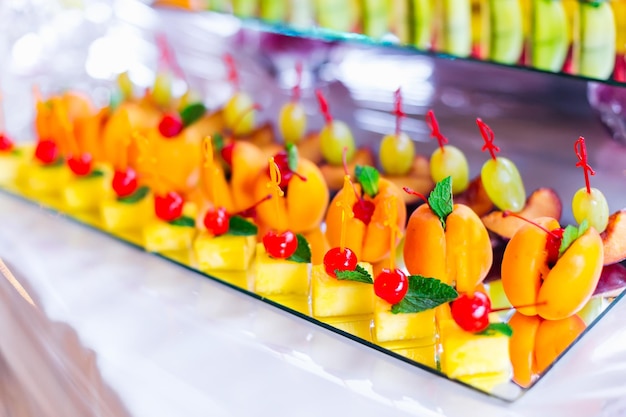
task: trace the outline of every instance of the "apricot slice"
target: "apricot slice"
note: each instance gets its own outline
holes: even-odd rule
[[[549,188],[539,188],[529,196],[523,209],[517,214],[522,217],[531,220],[540,217],[550,217],[559,220],[561,216],[562,208],[561,200],[555,191]],[[482,220],[488,230],[508,239],[512,238],[516,231],[525,224],[524,220],[512,216],[504,217],[502,211],[494,211],[482,217]]]
[[[491,267],[493,259],[492,247],[487,230],[473,210],[463,204],[454,204],[453,212],[447,216],[445,231],[440,221],[427,204],[423,204],[414,211],[409,220],[406,231],[404,250],[404,258],[407,269],[412,274],[436,278],[450,284],[455,284],[458,291],[463,292],[470,291],[483,281]]]
[[[476,176],[469,184],[467,189],[463,192],[455,196],[455,202],[469,206],[480,218],[493,210],[495,206],[489,197],[482,183],[481,176]]]
[[[324,164],[320,168],[323,176],[330,190],[338,190],[343,186],[344,176],[345,174],[343,166],[336,166],[328,164]],[[374,158],[372,152],[368,149],[361,148],[356,151],[354,156],[348,164],[348,172],[354,179],[356,165],[366,166],[373,166],[374,162]]]
[[[535,371],[536,367],[535,360],[535,348],[537,332],[542,320],[539,316],[526,316],[516,311],[510,319],[508,323],[511,327],[513,331],[509,345],[509,352],[513,370],[513,380],[519,385],[524,388],[530,386],[536,376]]]
[[[606,265],[616,263],[626,259],[626,209],[623,209],[612,214],[609,218],[607,228],[601,233],[604,249],[604,264]]]
[[[311,132],[304,137],[301,141],[297,143],[298,150],[301,156],[309,160],[314,163],[319,165],[323,160],[323,156],[321,150],[319,132]]]
[[[584,306],[591,296],[598,282],[602,268],[603,248],[600,236],[592,227],[578,238],[557,261],[553,267],[548,266],[546,244],[548,238],[547,233],[535,225],[527,224],[519,229],[508,244],[505,250],[502,263],[502,282],[504,290],[512,305],[517,306],[530,306],[518,309],[523,315],[539,315],[545,319],[556,320],[565,318],[574,314]],[[553,218],[541,217],[534,221],[549,230],[557,229],[560,224]]]

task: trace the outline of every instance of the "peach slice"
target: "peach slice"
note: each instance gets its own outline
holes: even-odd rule
[[[404,187],[408,187],[417,192],[426,195],[433,189],[435,184],[430,174],[430,163],[428,159],[421,155],[417,155],[413,162],[410,170],[406,175],[398,176],[394,176],[384,175],[388,180],[393,183],[401,189]],[[420,199],[415,195],[406,193],[402,193],[405,204],[412,204],[417,203]]]
[[[522,217],[531,220],[540,217],[548,217],[560,220],[562,209],[562,203],[555,191],[549,188],[539,188],[529,196],[523,209],[517,214]],[[508,239],[512,238],[519,228],[525,224],[523,220],[512,216],[504,217],[502,211],[494,211],[482,217],[482,220],[488,230]]]
[[[623,209],[612,214],[609,218],[608,226],[601,234],[604,247],[604,264],[607,265],[619,262],[626,259],[626,209]]]
[[[480,217],[489,214],[494,208],[494,204],[488,196],[484,187],[480,176],[476,176],[469,184],[468,188],[461,194],[454,196],[455,203],[463,204],[469,207]]]

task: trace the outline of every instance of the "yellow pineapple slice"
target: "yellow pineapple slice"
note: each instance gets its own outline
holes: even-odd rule
[[[433,340],[436,334],[435,319],[435,309],[432,309],[417,313],[401,313],[395,314],[391,312],[391,304],[376,296],[374,315],[374,327],[375,337],[378,342],[385,342],[397,340],[403,340],[422,339]]]
[[[266,252],[262,243],[257,243],[256,248],[256,274],[254,278],[254,284],[255,292],[262,294],[308,294],[310,281],[311,263],[300,263],[283,259],[276,259],[269,256]]]
[[[372,314],[374,310],[374,295],[373,286],[370,284],[346,280],[340,280],[330,276],[326,273],[324,265],[313,265],[311,286],[312,288],[312,311],[314,316],[319,317],[346,316]],[[360,265],[368,271],[372,275],[373,271],[370,263],[360,263]]]
[[[103,175],[82,177],[73,176],[62,190],[62,195],[66,208],[71,211],[89,210],[93,210],[99,207],[102,201],[108,198],[113,192],[110,185],[111,179],[111,174],[110,170],[102,168],[97,168]]]
[[[192,248],[193,241],[196,235],[196,230],[195,223],[193,226],[175,225],[158,219],[154,219],[144,226],[143,231],[144,248],[150,252],[155,252],[178,251]],[[197,205],[187,202],[184,207],[182,215],[193,219],[197,216]]]
[[[0,185],[6,186],[14,183],[18,175],[18,172],[22,163],[23,163],[23,158],[18,155],[14,154],[10,152],[0,152]]]
[[[155,220],[153,195],[149,192],[145,197],[138,201],[130,203],[122,202],[115,197],[107,199],[102,203],[100,212],[103,223],[106,228],[111,231],[128,231],[141,229],[150,222]]]
[[[440,337],[442,350],[441,355],[441,370],[451,378],[459,379],[477,375],[499,374],[504,373],[511,374],[511,364],[509,356],[509,337],[499,333],[487,335],[482,335],[464,331],[452,320],[445,320],[440,323]]]
[[[242,271],[247,270],[255,253],[256,236],[235,236],[226,234],[219,236],[214,236],[206,232],[202,232],[196,238],[193,245],[198,267],[202,271],[220,270],[231,271]]]
[[[65,164],[43,165],[37,162],[21,166],[18,173],[18,181],[31,192],[34,194],[42,194],[44,195],[59,194],[65,185],[68,183],[72,176],[70,169]]]

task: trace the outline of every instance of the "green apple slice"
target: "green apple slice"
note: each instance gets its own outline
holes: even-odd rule
[[[520,0],[490,0],[491,39],[490,46],[490,59],[496,62],[507,64],[513,64],[517,63],[522,53],[524,40],[523,31],[522,10]]]
[[[535,68],[546,71],[557,72],[561,70],[563,66],[567,55],[568,47],[568,24],[566,11],[561,1],[549,0],[533,0],[532,23],[531,51],[532,57],[532,64]]]
[[[614,15],[610,4],[606,1],[593,2],[595,3],[582,2],[580,5],[580,36],[578,71],[579,75],[597,79],[607,79],[612,73],[615,65],[616,43],[616,31]]]

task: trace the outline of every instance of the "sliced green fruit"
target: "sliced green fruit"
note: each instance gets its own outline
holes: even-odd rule
[[[599,79],[607,79],[612,73],[615,65],[616,43],[616,32],[615,21],[611,5],[607,2],[592,3],[582,2],[580,5],[580,17],[579,52],[578,73],[582,76]]]
[[[554,72],[560,71],[564,64],[567,55],[568,47],[568,30],[569,30],[566,12],[562,2],[553,0],[533,0],[531,50],[533,67],[542,70]]]
[[[491,24],[490,59],[496,62],[507,64],[514,64],[518,62],[522,52],[524,39],[523,34],[523,29],[522,10],[520,0],[490,0]]]
[[[443,43],[441,47],[441,52],[460,57],[466,57],[470,55],[471,51],[472,32],[471,31],[471,4],[470,0],[443,0]]]
[[[389,28],[389,2],[386,0],[363,0],[364,13],[363,16],[363,22],[364,34],[375,39],[379,39],[387,33]]]
[[[433,15],[432,4],[430,0],[413,0],[413,37],[412,42],[415,47],[422,49],[426,49],[430,48],[433,28],[432,29]]]

